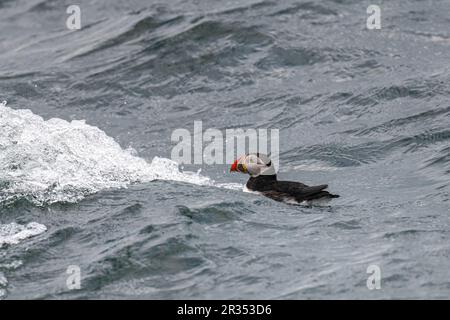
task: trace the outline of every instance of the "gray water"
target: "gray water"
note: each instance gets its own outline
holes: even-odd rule
[[[295,299],[450,298],[450,223],[449,219],[450,137],[450,1],[375,1],[381,7],[381,30],[366,29],[368,1],[346,0],[310,1],[143,1],[77,1],[81,9],[82,29],[74,32],[66,28],[67,8],[73,1],[0,1],[0,103],[0,143],[0,296],[4,299],[145,299]],[[171,134],[177,127],[193,131],[193,122],[201,120],[205,128],[272,128],[280,130],[280,178],[312,184],[328,183],[330,191],[342,195],[327,207],[303,207],[281,203],[241,190],[248,177],[229,173],[226,165],[188,165],[179,170],[170,159],[172,147]],[[369,290],[367,268],[373,264],[381,269],[381,289]],[[82,274],[78,291],[66,286],[68,266],[77,266]]]

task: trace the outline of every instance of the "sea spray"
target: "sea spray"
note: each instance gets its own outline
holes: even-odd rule
[[[93,193],[110,188],[124,188],[133,183],[141,183],[156,180],[167,180],[184,182],[202,185],[215,185],[214,181],[207,177],[193,172],[181,172],[177,163],[167,158],[154,157],[151,163],[137,156],[135,150],[124,149],[112,138],[99,128],[89,125],[83,120],[74,120],[70,122],[56,118],[45,120],[29,110],[15,110],[2,103],[0,107],[0,203],[10,202],[20,199],[25,199],[37,205],[43,205],[58,202],[76,202]],[[224,185],[225,189],[237,187]]]

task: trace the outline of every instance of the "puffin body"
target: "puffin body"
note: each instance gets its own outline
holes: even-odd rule
[[[267,156],[258,153],[243,156],[234,162],[230,170],[236,172],[247,173],[251,176],[246,185],[247,190],[258,192],[274,200],[283,202],[300,204],[301,203],[312,204],[319,201],[325,200],[329,200],[333,198],[337,198],[340,196],[332,194],[325,190],[329,185],[308,186],[300,182],[284,181],[278,181],[276,173],[273,164]]]
[[[278,201],[300,203],[305,202],[309,203],[313,200],[321,200],[335,198],[340,196],[332,194],[325,190],[329,185],[308,186],[300,182],[282,181],[277,180],[276,175],[269,175],[265,176],[250,177],[250,178],[246,185],[248,190],[256,191],[268,197]]]

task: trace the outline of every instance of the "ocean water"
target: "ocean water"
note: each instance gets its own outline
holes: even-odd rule
[[[348,0],[306,1],[201,1],[197,0],[173,1],[79,1],[82,30],[69,30],[66,26],[68,1],[0,0],[0,103],[0,163],[0,299],[389,299],[450,298],[450,15],[450,1],[378,1],[381,11],[381,30],[369,30],[366,26],[368,1]],[[328,206],[312,207],[288,205],[243,191],[247,176],[229,173],[227,165],[179,165],[171,159],[171,132],[182,127],[192,132],[194,121],[203,121],[203,128],[245,128],[280,129],[280,178],[312,184],[328,183],[331,192],[342,195]],[[381,270],[381,289],[368,290],[371,265]],[[79,289],[69,286],[74,265],[80,272]]]

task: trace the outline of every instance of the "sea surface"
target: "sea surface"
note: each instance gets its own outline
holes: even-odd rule
[[[337,0],[318,1],[182,0],[161,1],[77,0],[81,10],[81,30],[69,30],[66,25],[70,1],[0,0],[0,103],[0,163],[0,299],[449,299],[450,291],[450,1],[379,1]],[[327,206],[298,206],[280,203],[243,190],[247,176],[229,173],[229,165],[178,165],[171,158],[173,131],[182,127],[192,133],[194,121],[203,121],[203,128],[280,129],[280,178],[312,184],[329,184],[330,191],[341,195]],[[366,25],[369,4],[380,5],[381,29],[369,30]],[[371,287],[371,270],[380,270],[380,289]]]

